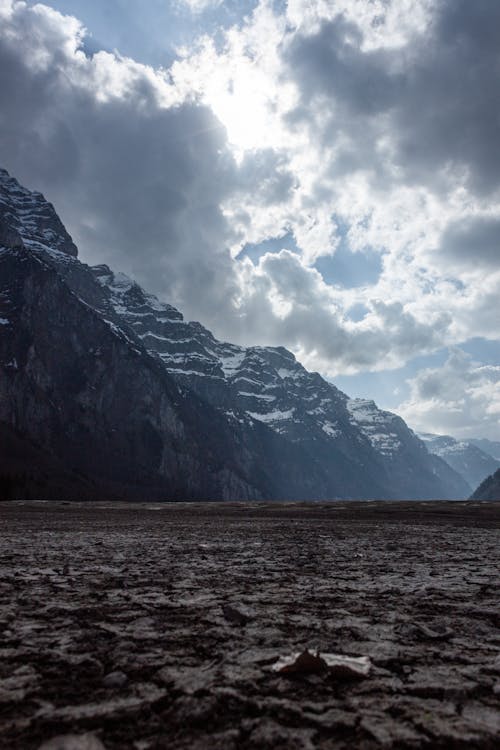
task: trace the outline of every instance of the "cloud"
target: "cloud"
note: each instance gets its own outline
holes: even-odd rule
[[[461,219],[448,225],[441,238],[440,250],[450,262],[454,262],[466,267],[475,267],[480,266],[486,269],[500,269],[500,217],[481,217],[473,216]]]
[[[222,0],[178,0],[179,4],[186,6],[195,14],[201,13],[209,8],[214,8],[222,4]]]
[[[403,46],[366,46],[366,30],[343,14],[318,19],[312,29],[300,29],[290,40],[286,49],[287,74],[299,85],[300,99],[294,118],[308,125],[324,142],[341,141],[341,146],[335,149],[332,170],[336,173],[357,169],[370,170],[388,180],[412,182],[427,185],[434,189],[447,190],[458,177],[475,190],[488,194],[500,188],[500,155],[495,147],[500,110],[500,103],[496,94],[498,83],[500,8],[494,0],[471,3],[465,0],[439,2],[423,33],[412,34]]]
[[[411,389],[411,397],[398,408],[400,412],[411,426],[422,431],[456,435],[466,439],[483,435],[492,439],[497,439],[500,422],[500,366],[482,365],[475,362],[461,350],[457,348],[452,350],[445,364],[440,368],[423,369],[416,377],[408,381]]]
[[[307,33],[316,33],[323,23],[331,21],[341,14],[350,22],[355,23],[360,29],[363,35],[365,49],[390,48],[399,48],[405,45],[417,34],[426,31],[436,5],[435,0],[353,0],[288,0],[287,7],[288,19],[293,26]]]
[[[306,267],[297,253],[284,249],[277,253],[267,253],[261,257],[256,267],[247,259],[241,263],[240,294],[238,311],[240,326],[237,338],[246,343],[252,343],[258,335],[264,344],[277,345],[286,340],[306,366],[332,376],[340,372],[349,373],[360,369],[381,370],[397,366],[418,354],[431,351],[437,347],[450,324],[450,316],[444,313],[431,316],[427,322],[420,322],[399,303],[388,303],[374,299],[368,301],[366,314],[361,322],[354,323],[345,312],[337,291],[323,281],[321,274],[313,268]]]

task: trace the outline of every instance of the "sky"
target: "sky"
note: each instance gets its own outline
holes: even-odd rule
[[[246,345],[285,345],[308,369],[316,370],[352,396],[372,398],[382,407],[398,411],[415,430],[500,440],[500,3],[496,0],[228,0],[53,0],[44,4],[0,0],[0,163],[27,187],[40,190],[54,205],[78,246],[82,262],[105,263],[136,278],[143,286],[212,330],[217,337]]]

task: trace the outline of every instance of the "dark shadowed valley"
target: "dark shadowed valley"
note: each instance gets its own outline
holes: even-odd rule
[[[122,748],[318,749],[435,748],[497,748],[499,730],[500,658],[499,557],[500,504],[464,502],[384,503],[95,505],[58,503],[0,505],[0,731],[3,749],[78,748],[118,750]],[[290,673],[275,671],[278,659],[305,651],[370,658],[368,675],[323,669],[313,658],[307,668]],[[54,737],[80,736],[72,744]]]

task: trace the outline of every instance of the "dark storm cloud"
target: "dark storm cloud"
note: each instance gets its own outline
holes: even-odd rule
[[[362,33],[354,23],[346,21],[343,16],[337,16],[334,21],[325,22],[316,34],[304,36],[299,35],[294,38],[288,50],[288,59],[300,82],[303,102],[310,103],[317,96],[328,96],[348,112],[367,115],[376,114],[394,105],[401,81],[398,76],[390,71],[392,60],[391,54],[385,51],[362,52],[360,48],[363,41]]]
[[[46,70],[34,70],[24,61],[22,52],[17,45],[6,44],[0,36],[0,155],[4,167],[11,163],[13,171],[16,167],[29,178],[34,179],[47,175],[51,182],[64,182],[78,167],[78,148],[62,111],[52,111],[50,127],[42,127],[46,118],[46,109],[50,94],[54,87],[54,72]]]
[[[282,203],[290,199],[290,193],[294,186],[295,181],[293,175],[289,169],[289,163],[288,156],[272,149],[262,149],[245,155],[242,160],[237,187],[240,191],[251,193],[258,184],[260,200],[266,205]]]
[[[137,66],[130,73],[127,62],[109,56],[100,60],[77,60],[63,51],[61,41],[67,39],[42,15],[36,18],[27,13],[17,19],[20,38],[0,35],[0,163],[28,187],[42,189],[54,204],[78,243],[86,261],[107,263],[136,276],[146,287],[162,293],[183,306],[187,313],[210,322],[212,311],[229,303],[234,291],[234,275],[227,245],[232,233],[220,209],[221,202],[240,179],[234,161],[225,147],[223,130],[208,108],[188,103],[166,109],[160,105],[154,81]],[[100,64],[99,76],[113,80],[104,96],[91,79]],[[50,64],[37,63],[37,55],[50,55]],[[124,83],[112,79],[123,77]]]
[[[361,30],[341,16],[327,22],[314,35],[296,34],[285,53],[290,75],[299,85],[302,100],[290,119],[312,123],[326,143],[334,143],[338,136],[347,137],[347,143],[338,155],[334,169],[337,173],[359,168],[369,169],[388,180],[387,161],[399,169],[397,178],[406,182],[419,182],[439,188],[445,186],[452,170],[455,182],[462,179],[481,194],[495,190],[500,186],[500,151],[498,147],[500,120],[499,72],[500,68],[500,4],[495,0],[443,0],[438,3],[434,18],[424,33],[413,37],[404,47],[363,51]],[[390,151],[378,148],[379,139],[390,137]]]
[[[500,218],[468,217],[449,225],[443,235],[441,241],[440,250],[451,262],[456,261],[459,265],[474,267],[480,266],[495,269],[500,267]]]

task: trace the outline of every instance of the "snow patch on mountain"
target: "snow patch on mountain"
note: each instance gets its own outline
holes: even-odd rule
[[[291,409],[283,412],[278,410],[270,412],[262,413],[251,412],[247,412],[249,416],[256,420],[268,423],[273,422],[278,422],[290,419],[293,417],[295,409]]]
[[[32,243],[37,243],[44,246],[49,251],[59,251],[67,255],[77,257],[77,249],[56,213],[52,204],[47,201],[41,193],[34,191],[30,191],[23,187],[5,170],[0,168],[0,219],[4,227],[9,227],[9,237],[0,238],[0,244],[6,244],[11,247],[17,245]]]
[[[334,423],[330,422],[326,421],[328,422],[323,423],[321,427],[322,430],[328,435],[333,438],[337,437],[341,434],[339,428],[338,430],[336,426]]]
[[[429,450],[436,455],[443,457],[455,454],[460,454],[469,447],[467,442],[455,439],[450,436],[441,436],[429,433],[418,433],[419,438],[425,442]]]
[[[401,443],[396,432],[391,427],[398,417],[390,412],[380,410],[372,400],[362,399],[349,399],[346,404],[348,410],[351,416],[351,422],[357,425],[368,439],[373,447],[383,455],[392,456],[398,452],[401,447]]]
[[[228,378],[236,373],[241,365],[246,353],[243,348],[239,348],[229,354],[213,352],[214,357],[218,358],[219,363],[225,377]]]

